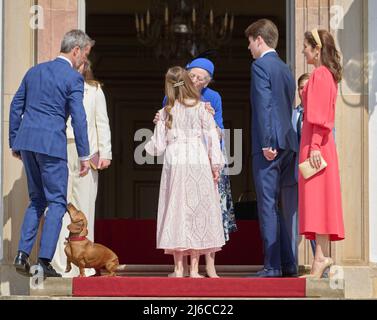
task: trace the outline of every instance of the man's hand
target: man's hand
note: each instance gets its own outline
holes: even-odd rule
[[[155,115],[154,120],[153,118],[153,122],[156,126],[157,122],[160,120],[160,116],[158,111]]]
[[[312,168],[316,168],[318,170],[320,168],[321,164],[321,152],[318,150],[312,150],[310,153],[309,161]]]
[[[89,171],[90,167],[89,160],[84,160],[86,161],[80,161],[80,170],[79,175],[80,177],[84,177]]]
[[[215,115],[215,111],[213,107],[212,107],[210,102],[205,102],[205,109],[213,116]]]
[[[269,148],[265,148],[261,149],[263,150],[264,157],[269,161],[271,161],[275,159],[278,153],[276,149],[272,149],[271,147]]]
[[[110,166],[111,162],[111,160],[107,159],[101,159],[100,157],[98,164],[98,169],[101,170],[106,169]]]
[[[23,160],[21,158],[21,156],[20,152],[12,151],[12,156],[19,160]]]

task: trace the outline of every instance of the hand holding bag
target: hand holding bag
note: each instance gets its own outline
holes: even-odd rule
[[[321,165],[319,169],[314,168],[310,165],[309,158],[299,164],[299,169],[301,173],[305,179],[308,179],[313,176],[327,167],[327,163],[326,163],[321,154]]]

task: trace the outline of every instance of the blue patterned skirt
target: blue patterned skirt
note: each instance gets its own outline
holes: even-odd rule
[[[223,147],[223,155],[226,160],[226,164],[222,170],[220,176],[218,184],[218,188],[220,196],[220,205],[222,214],[224,231],[225,240],[228,241],[229,239],[229,234],[237,230],[237,227],[235,219],[234,209],[231,191],[231,187],[230,180],[228,173],[227,157],[225,147]]]

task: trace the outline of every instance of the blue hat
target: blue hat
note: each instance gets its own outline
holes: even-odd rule
[[[209,60],[205,58],[199,58],[195,59],[185,66],[187,70],[194,68],[200,68],[205,70],[210,74],[211,78],[213,78],[214,70],[214,64]]]

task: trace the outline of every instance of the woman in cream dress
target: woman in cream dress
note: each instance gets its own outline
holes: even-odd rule
[[[90,148],[90,156],[94,159],[98,157],[98,170],[106,169],[111,163],[112,156],[111,147],[111,135],[105,97],[99,82],[94,79],[89,62],[87,62],[78,70],[82,74],[85,80],[84,89],[84,100],[83,102],[86,114],[88,126],[88,136]],[[68,182],[67,201],[72,203],[85,214],[88,221],[88,233],[87,238],[94,242],[95,204],[98,186],[98,171],[92,168],[85,177],[79,177],[80,162],[77,153],[75,144],[73,131],[69,119],[67,126],[67,142],[69,177]],[[66,263],[67,259],[64,250],[64,242],[69,233],[67,227],[70,222],[69,214],[63,216],[62,227],[54,257],[51,263],[57,272],[61,273],[63,277],[72,277],[80,275],[77,267],[73,265],[72,269],[69,273],[65,273]],[[86,276],[95,275],[95,269],[86,269]]]

